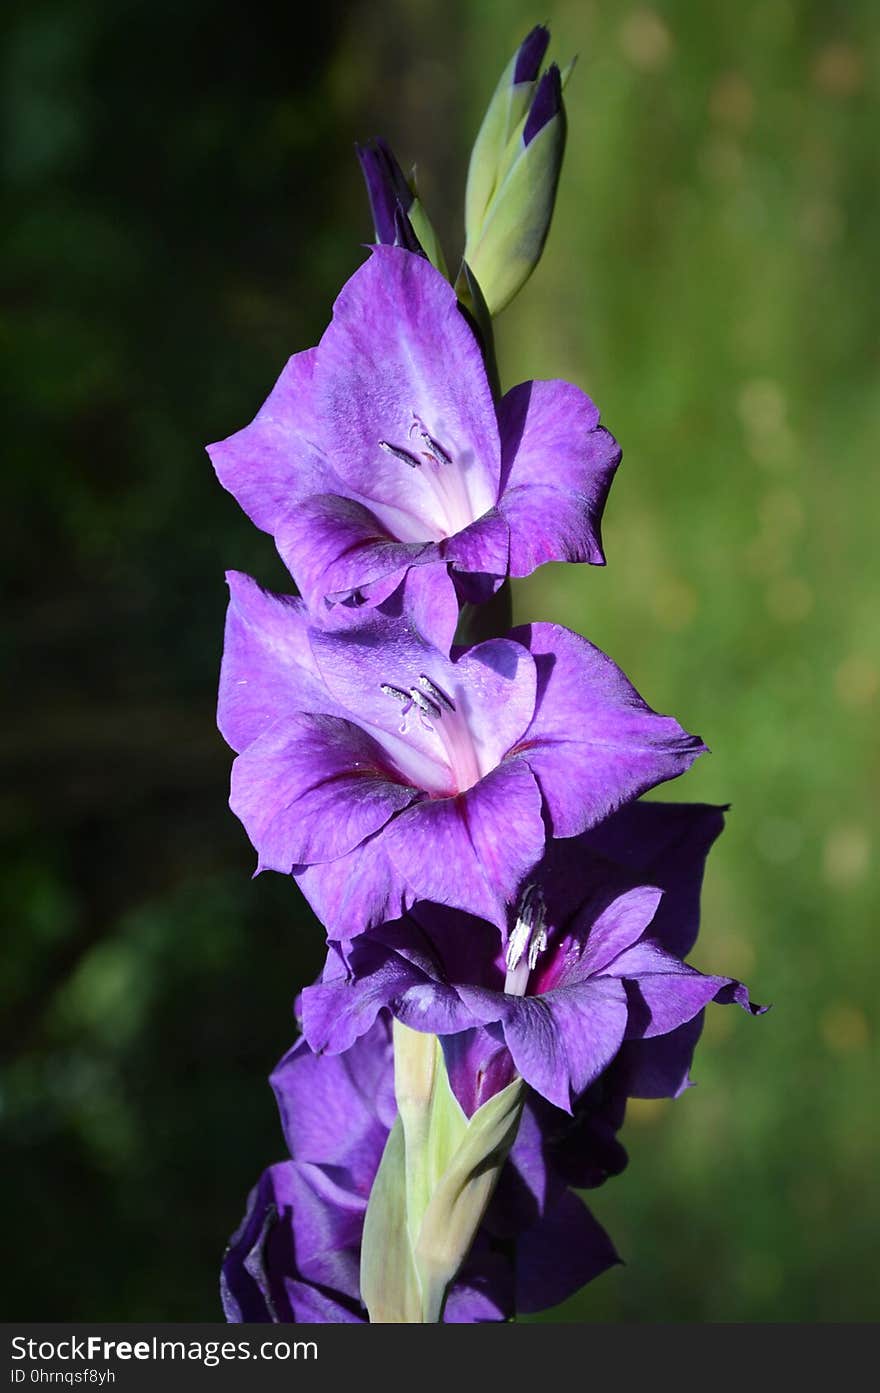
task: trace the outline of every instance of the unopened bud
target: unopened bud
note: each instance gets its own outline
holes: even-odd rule
[[[552,217],[565,144],[566,121],[562,95],[572,64],[562,74],[555,63],[535,82],[537,69],[527,68],[531,78],[518,84],[511,81],[517,74],[516,57],[495,93],[474,148],[469,171],[466,205],[466,246],[464,256],[493,317],[516,296],[541,257]],[[540,64],[545,47],[530,47],[530,35],[517,54],[529,53]]]
[[[356,148],[369,198],[377,243],[381,245],[395,245],[423,255],[445,276],[446,266],[438,240],[417,191],[414,172],[408,180],[388,144],[379,137]]]

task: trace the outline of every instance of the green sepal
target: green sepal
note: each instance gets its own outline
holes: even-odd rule
[[[407,214],[415,235],[431,263],[445,278],[449,278],[447,264],[439,240],[422,202],[416,194]]]
[[[389,1135],[370,1195],[365,1217],[361,1249],[360,1280],[361,1298],[368,1311],[371,1323],[417,1323],[422,1321],[421,1289],[414,1262],[407,1224],[404,1126],[398,1116]]]
[[[434,1188],[420,1227],[414,1255],[422,1296],[422,1321],[433,1322],[440,1321],[447,1290],[468,1254],[518,1130],[524,1099],[523,1080],[517,1079],[479,1108],[467,1123],[465,1132]]]

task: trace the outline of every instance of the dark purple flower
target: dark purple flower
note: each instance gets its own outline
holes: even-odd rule
[[[353,597],[374,605],[390,595],[410,568],[437,565],[492,579],[525,575],[551,559],[603,564],[600,519],[621,450],[600,423],[598,409],[577,387],[561,381],[529,382],[514,388],[495,406],[478,341],[459,308],[453,288],[425,259],[398,247],[380,246],[347,283],[335,304],[333,318],[318,347],[292,357],[251,425],[208,449],[219,477],[257,526],[271,533],[303,596],[314,612]]]
[[[493,927],[432,906],[422,906],[403,921],[377,929],[329,960],[323,981],[303,994],[304,1030],[315,1049],[344,1049],[386,1007],[408,1026],[443,1035],[451,1084],[466,1108],[477,1105],[518,1074],[553,1105],[566,1110],[606,1070],[626,1040],[645,1041],[674,1032],[698,1016],[709,1001],[736,1002],[754,1013],[744,986],[730,978],[702,974],[687,965],[669,945],[690,935],[679,922],[699,890],[706,850],[704,821],[715,827],[719,809],[690,809],[692,837],[681,843],[667,836],[664,875],[673,888],[670,896],[658,885],[639,883],[590,849],[590,833],[552,847],[531,878],[504,946]],[[680,827],[679,809],[671,808],[671,823]],[[657,910],[665,899],[671,900],[661,918]],[[461,1096],[476,1087],[474,1099]]]
[[[387,1019],[381,1019],[345,1055],[317,1057],[299,1040],[271,1076],[292,1158],[268,1168],[249,1197],[245,1217],[232,1239],[222,1264],[221,1293],[226,1319],[232,1322],[282,1322],[357,1323],[367,1319],[359,1293],[360,1245],[368,1197],[395,1112],[390,1032]],[[515,1309],[531,1311],[560,1301],[618,1259],[605,1233],[578,1199],[562,1186],[553,1186],[551,1201],[525,1205],[515,1197],[516,1178],[512,1178],[507,1201],[495,1202],[446,1303],[445,1320],[453,1324],[507,1320]],[[568,1234],[565,1253],[558,1252],[561,1230]]]
[[[333,632],[310,628],[303,603],[269,594],[246,577],[233,573],[219,699],[219,728],[239,755],[233,767],[231,802],[259,854],[259,867],[294,875],[333,938],[349,940],[366,928],[400,916],[418,900],[435,901],[487,919],[506,932],[508,906],[544,850],[546,829],[559,838],[574,836],[653,785],[681,774],[705,747],[670,718],[653,713],[612,661],[584,639],[555,624],[534,624],[470,648],[451,649],[457,610],[452,586],[441,572],[415,572],[393,605],[366,612],[361,622]]]

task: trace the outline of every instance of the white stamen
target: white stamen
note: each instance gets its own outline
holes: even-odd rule
[[[539,957],[546,949],[548,940],[545,926],[546,908],[541,890],[531,882],[524,890],[521,900],[516,923],[509,939],[505,958],[507,970],[504,989],[507,994],[522,996],[526,993],[530,973],[536,967]]]

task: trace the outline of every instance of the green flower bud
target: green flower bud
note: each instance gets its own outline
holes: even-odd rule
[[[538,81],[519,85],[528,88],[527,100],[508,79],[506,107],[500,106],[504,77],[491,104],[472,155],[466,203],[466,244],[464,258],[478,283],[491,315],[497,315],[520,290],[540,258],[551,222],[565,144],[566,122],[562,91],[573,64],[562,74],[553,63]]]

